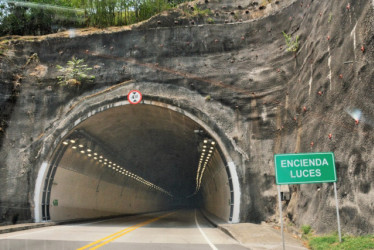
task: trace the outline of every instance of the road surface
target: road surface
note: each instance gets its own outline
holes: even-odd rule
[[[136,249],[169,250],[195,249],[202,250],[220,249],[225,250],[238,250],[247,249],[236,241],[218,229],[212,226],[201,214],[198,210],[180,210],[176,211],[131,216],[80,224],[62,225],[16,232],[4,234],[0,235],[0,249],[5,250],[16,250],[20,249],[39,250],[77,249],[81,250],[90,249],[122,249],[138,250]]]

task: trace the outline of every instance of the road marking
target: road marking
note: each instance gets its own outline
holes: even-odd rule
[[[78,250],[82,250],[90,248],[90,250],[93,250],[98,248],[109,243],[118,238],[124,236],[124,235],[133,231],[141,227],[156,221],[164,217],[171,215],[173,213],[170,213],[162,216],[156,217],[152,219],[139,223],[130,227],[124,229],[108,236],[94,242],[82,247],[77,249]]]
[[[111,219],[106,219],[98,221],[91,222],[80,224],[67,225],[67,226],[56,225],[46,226],[46,229],[42,230],[37,230],[39,229],[43,229],[43,227],[27,229],[30,230],[36,230],[34,231],[27,232],[21,231],[25,233],[16,234],[17,232],[18,231],[6,233],[7,234],[15,234],[17,235],[1,236],[0,234],[0,239],[12,238],[30,234],[38,233],[42,232],[55,230],[59,229],[63,229],[69,227],[74,227],[88,225],[102,222],[107,221],[114,220],[118,218],[109,218]]]
[[[200,226],[198,222],[196,212],[196,208],[195,210],[195,221],[198,228],[200,232],[203,236],[204,238],[212,249],[214,250],[218,250],[215,246],[209,239],[203,231]]]

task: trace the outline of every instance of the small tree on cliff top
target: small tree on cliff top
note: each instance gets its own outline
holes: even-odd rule
[[[68,61],[66,67],[65,67],[58,65],[56,67],[61,74],[56,78],[60,81],[57,83],[62,85],[77,86],[81,85],[84,82],[92,81],[95,77],[94,75],[89,75],[89,71],[93,70],[85,64],[83,59],[78,59],[74,56],[73,55],[72,60]]]

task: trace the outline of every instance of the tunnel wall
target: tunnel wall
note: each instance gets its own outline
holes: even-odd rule
[[[206,172],[203,177],[202,182],[201,192],[202,192],[203,209],[225,221],[229,221],[230,216],[230,206],[233,201],[230,190],[229,181],[225,164],[221,157],[219,152],[215,150],[215,152],[210,163],[206,169]]]
[[[55,178],[55,184],[52,189],[51,200],[58,200],[58,206],[51,204],[50,212],[52,221],[62,221],[74,219],[92,218],[96,218],[115,215],[133,214],[164,210],[168,208],[168,201],[163,197],[154,192],[144,190],[132,181],[134,183],[129,183],[125,186],[118,185],[102,181],[98,178],[94,178],[60,167]]]
[[[108,175],[102,167],[92,160],[88,160],[73,150],[67,150],[67,154],[63,157],[58,166],[51,191],[51,197],[50,212],[52,221],[63,221],[75,219],[94,218],[116,215],[133,214],[170,209],[170,201],[165,194],[151,190],[142,184],[122,175],[111,176],[112,183],[104,175]],[[54,200],[58,200],[58,204],[54,204]]]

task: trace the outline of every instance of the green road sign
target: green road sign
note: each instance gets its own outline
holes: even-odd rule
[[[337,178],[336,177],[334,155],[331,151],[326,153],[311,153],[289,154],[278,154],[274,155],[275,170],[276,176],[276,182],[278,185],[289,184],[320,183],[327,182],[336,182]]]

